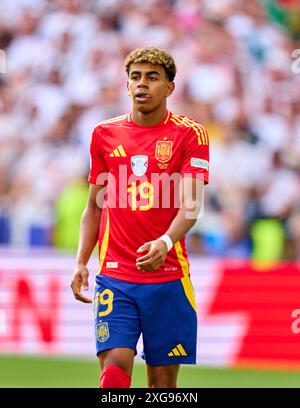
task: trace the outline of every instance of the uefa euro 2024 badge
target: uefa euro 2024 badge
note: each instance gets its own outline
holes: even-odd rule
[[[131,166],[133,173],[137,176],[142,176],[146,173],[148,166],[148,156],[146,155],[136,155],[131,157]]]

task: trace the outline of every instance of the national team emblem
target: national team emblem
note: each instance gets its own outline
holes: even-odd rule
[[[97,323],[96,330],[96,337],[98,341],[103,342],[107,341],[107,340],[109,337],[109,332],[108,323],[106,322],[98,324]]]
[[[172,148],[173,142],[171,141],[157,141],[156,144],[155,158],[160,162],[163,163],[165,163],[169,161],[172,155]]]
[[[146,155],[137,155],[131,157],[131,167],[133,171],[133,173],[137,176],[142,176],[146,173],[148,166],[148,156]]]

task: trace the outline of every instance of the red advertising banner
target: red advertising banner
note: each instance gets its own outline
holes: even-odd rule
[[[261,364],[271,366],[292,366],[300,368],[300,344],[299,340],[300,324],[300,268],[298,264],[284,263],[266,268],[261,268],[246,262],[225,262],[220,265],[222,271],[220,280],[215,292],[213,300],[208,311],[209,315],[238,312],[244,314],[247,323],[234,360],[235,365]]]
[[[94,346],[93,335],[93,306],[81,304],[74,299],[71,292],[70,283],[75,259],[56,255],[43,256],[18,257],[1,257],[0,268],[0,353],[69,354],[88,354],[93,355]],[[91,288],[88,295],[93,297],[93,282],[91,277]],[[93,260],[94,270],[97,266],[97,261]]]

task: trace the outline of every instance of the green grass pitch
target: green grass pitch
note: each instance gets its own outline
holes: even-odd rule
[[[9,356],[5,355],[0,355],[0,388],[22,388],[29,387],[38,388],[43,387],[48,388],[98,387],[99,371],[97,360],[76,359],[56,357]],[[179,375],[178,387],[187,388],[187,387],[200,388],[254,388],[258,387],[277,388],[300,388],[300,372],[254,370],[236,369],[207,368],[191,366],[182,366]],[[144,364],[135,363],[132,381],[132,388],[141,388],[145,387],[146,381],[146,373]]]

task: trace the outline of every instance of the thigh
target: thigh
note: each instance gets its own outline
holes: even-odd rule
[[[195,307],[194,294],[191,284],[181,279],[175,281],[158,284],[150,284],[144,289],[146,292],[139,304],[140,309],[144,348],[143,356],[148,366],[159,366],[185,364],[195,364],[196,360],[197,318]]]
[[[140,322],[138,310],[135,300],[130,296],[131,284],[126,282],[104,276],[98,275],[96,280],[94,310],[95,318],[95,329],[96,349],[97,355],[107,350],[114,349],[129,349],[136,353],[136,345],[141,332]]]

